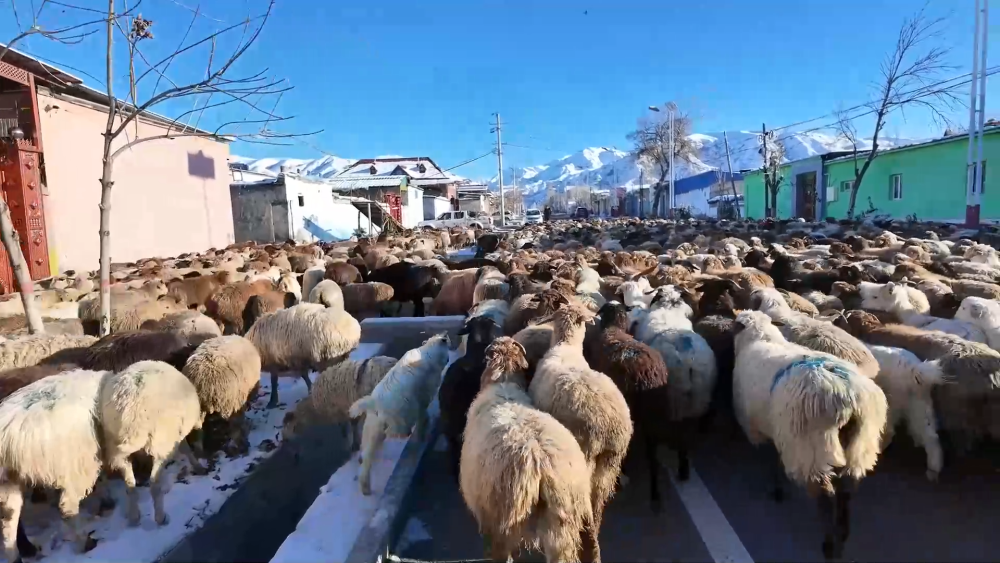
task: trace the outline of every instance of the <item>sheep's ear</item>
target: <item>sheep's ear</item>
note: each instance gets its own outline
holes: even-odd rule
[[[785,326],[785,322],[778,320],[774,320],[772,319],[771,323],[772,325],[777,327],[781,327]]]
[[[658,292],[657,291],[655,288],[649,291],[645,292],[643,292],[645,296],[646,295],[652,295]]]
[[[458,330],[456,334],[460,336],[469,334],[469,329],[468,324],[463,324],[463,326]]]

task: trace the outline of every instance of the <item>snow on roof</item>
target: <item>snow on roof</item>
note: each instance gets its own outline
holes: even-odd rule
[[[334,190],[347,190],[376,188],[399,187],[404,178],[409,178],[405,175],[387,176],[373,176],[363,177],[359,175],[355,178],[347,177],[336,177],[327,181]]]
[[[396,175],[401,171],[412,179],[436,179],[440,181],[453,181],[453,177],[443,171],[428,157],[408,157],[406,158],[372,159],[361,159],[356,162],[337,175],[337,179],[348,176],[387,176]],[[375,174],[370,173],[373,165],[375,169]]]

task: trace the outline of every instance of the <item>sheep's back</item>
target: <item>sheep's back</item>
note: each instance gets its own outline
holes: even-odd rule
[[[260,382],[261,360],[256,348],[242,336],[230,335],[216,337],[202,343],[187,360],[182,372],[195,386],[202,409],[206,414],[218,413],[225,418],[229,418],[243,409],[250,393]]]
[[[856,365],[860,374],[870,378],[875,378],[879,370],[878,362],[869,349],[860,341],[845,331],[829,323],[821,321],[815,321],[798,324],[787,324],[781,329],[787,340],[817,351],[827,353]]]
[[[107,372],[76,370],[70,372],[49,376],[16,391],[0,403],[0,468],[18,475],[26,481],[38,485],[56,488],[71,487],[78,494],[86,494],[95,483],[101,468],[100,447],[96,432],[97,406],[100,383]]]

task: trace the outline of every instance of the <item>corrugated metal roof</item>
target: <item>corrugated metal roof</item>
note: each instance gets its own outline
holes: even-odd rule
[[[367,178],[361,177],[336,177],[328,180],[327,183],[335,190],[343,190],[364,189],[376,187],[399,187],[402,180],[407,176],[372,176]]]

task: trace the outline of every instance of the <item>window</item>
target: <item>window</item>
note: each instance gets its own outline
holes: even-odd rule
[[[304,207],[305,204],[304,195],[298,195],[297,198],[299,207]]]
[[[901,200],[903,197],[903,193],[902,174],[894,174],[890,176],[890,200]]]
[[[458,211],[456,212],[455,213],[455,219],[465,219],[465,215],[466,215],[465,211]]]
[[[467,211],[468,215],[470,218],[474,218],[477,217],[477,212],[475,211]]]
[[[986,171],[987,167],[987,163],[985,160],[981,162],[981,172],[982,176],[981,185],[981,193],[985,193],[986,184],[987,176]],[[968,165],[968,176],[970,179],[974,179],[974,174],[975,174],[973,165]],[[973,193],[975,193],[975,184],[973,184]]]
[[[437,220],[447,220],[451,219],[451,212],[445,212],[438,216]]]
[[[849,192],[853,189],[854,181],[842,181],[840,184],[840,191],[843,192]]]

